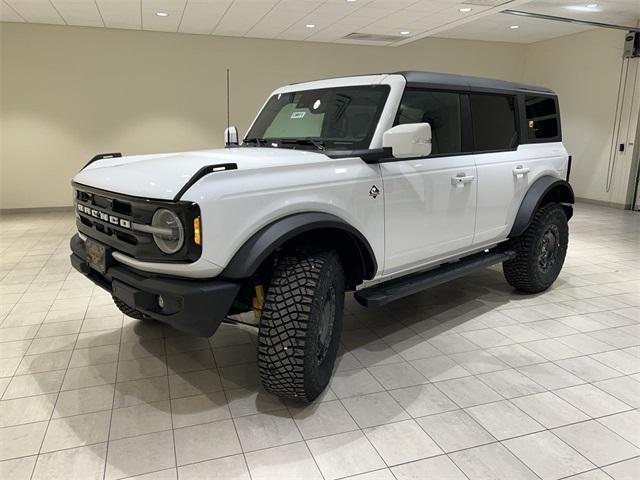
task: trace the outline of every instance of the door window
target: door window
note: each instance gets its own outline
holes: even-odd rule
[[[516,148],[518,144],[518,137],[515,108],[515,97],[504,95],[482,94],[470,94],[474,143],[476,151],[489,151],[510,150]]]
[[[455,154],[461,152],[461,130],[460,97],[458,93],[441,92],[416,89],[407,89],[404,94],[396,117],[394,125],[428,122],[431,126],[432,136],[432,155],[443,154]]]

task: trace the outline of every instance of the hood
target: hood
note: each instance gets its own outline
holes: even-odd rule
[[[130,156],[96,161],[78,173],[74,178],[74,182],[84,185],[113,192],[151,199],[172,200],[180,190],[200,168],[210,165],[229,163],[236,163],[239,170],[248,170],[314,163],[320,161],[326,161],[328,157],[315,151],[311,151],[276,148],[240,147],[234,148],[152,155]],[[230,170],[212,175],[233,175],[234,170]]]

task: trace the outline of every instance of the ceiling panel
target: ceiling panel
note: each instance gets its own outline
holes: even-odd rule
[[[534,0],[519,8],[519,10],[535,13],[574,18],[581,20],[593,21],[605,23],[625,24],[633,27],[640,17],[640,0],[619,0],[611,1],[585,0],[584,2],[549,0]],[[587,7],[586,5],[598,5],[593,8]]]
[[[185,0],[142,0],[141,6],[142,20],[142,25],[144,30],[177,32],[187,1]],[[166,16],[159,16],[158,13],[167,14]]]
[[[233,2],[233,0],[189,0],[184,11],[179,28],[179,32],[199,34],[208,34],[212,33]]]
[[[101,27],[104,26],[99,10],[94,0],[50,0],[54,7],[68,25]]]
[[[525,17],[517,17],[509,15],[501,14],[483,18],[471,24],[467,24],[436,34],[436,37],[518,43],[531,43],[560,36],[576,33],[590,29],[592,27],[581,25],[549,21]],[[518,25],[517,30],[510,27]]]
[[[26,22],[16,11],[3,1],[0,1],[0,21],[5,22]]]
[[[574,24],[501,13],[481,18],[476,21],[439,32],[434,35],[438,37],[523,43],[530,43],[580,32],[593,28],[587,25]],[[582,2],[554,0],[534,0],[513,9],[522,11],[575,19],[635,27],[639,25],[640,17],[640,0],[618,0],[612,1],[586,0]],[[590,8],[585,5],[598,5]],[[519,26],[512,30],[511,26]]]
[[[499,12],[505,8],[599,22],[636,26],[640,20],[640,0],[486,0],[184,0],[0,0],[0,20],[8,22],[26,22],[137,29],[187,33],[345,43],[382,44],[377,42],[345,40],[344,35],[358,33],[400,36],[400,32],[411,32],[392,45],[400,45],[431,36],[454,38],[528,43],[584,30],[591,27],[528,18],[508,16]],[[587,8],[588,2],[598,3],[596,7]],[[509,29],[510,24],[519,24],[519,29]],[[472,9],[461,13],[460,8]]]
[[[134,29],[142,29],[141,12],[141,0],[96,0],[97,5],[101,15],[104,25],[109,28]]]
[[[260,20],[265,15],[272,9],[273,9],[278,2],[277,0],[251,0],[241,1],[235,0],[232,4],[216,27],[213,33],[219,35],[243,36],[255,26]]]
[[[307,12],[301,11],[292,11],[285,15],[284,16],[282,11],[276,11],[275,9],[270,11],[259,20],[246,34],[246,36],[253,37],[270,38],[274,38],[281,34],[294,24],[301,22],[303,18],[307,15]]]
[[[37,23],[60,24],[64,24],[65,22],[49,0],[3,0],[22,18],[28,22]]]

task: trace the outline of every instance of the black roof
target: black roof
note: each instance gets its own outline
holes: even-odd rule
[[[426,72],[416,71],[403,71],[395,73],[405,77],[408,86],[418,87],[421,86],[427,86],[436,88],[453,89],[492,92],[508,92],[529,93],[533,92],[556,95],[553,91],[547,88],[522,84],[499,80],[477,77],[461,75]]]

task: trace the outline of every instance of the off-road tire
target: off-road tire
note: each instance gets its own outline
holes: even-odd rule
[[[562,206],[557,203],[550,203],[543,206],[536,211],[530,225],[521,236],[513,239],[510,246],[516,253],[515,258],[503,263],[503,271],[506,279],[509,284],[519,290],[528,293],[538,293],[547,289],[554,283],[562,268],[566,254],[568,243],[568,223],[566,214]],[[552,243],[555,250],[552,258],[545,259],[548,249],[544,243],[548,246]],[[554,239],[549,242],[549,236]]]
[[[119,309],[123,313],[128,316],[135,319],[142,320],[148,319],[150,317],[145,316],[142,312],[129,306],[121,300],[114,296],[111,296],[115,304]]]
[[[265,299],[261,317],[258,338],[258,365],[262,384],[267,391],[279,396],[307,403],[318,397],[329,383],[335,362],[341,333],[345,284],[343,267],[337,254],[333,251],[316,252],[294,252],[281,257],[272,276]]]

